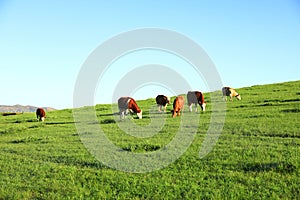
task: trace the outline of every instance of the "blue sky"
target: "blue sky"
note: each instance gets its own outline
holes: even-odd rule
[[[297,0],[209,1],[205,0],[185,1],[143,1],[139,0],[123,1],[43,1],[33,0],[23,1],[1,1],[0,2],[0,61],[1,77],[0,81],[1,105],[12,105],[16,104],[54,107],[58,109],[73,107],[73,95],[76,79],[84,62],[93,50],[110,38],[124,32],[140,28],[154,27],[171,30],[185,35],[196,42],[203,48],[214,63],[221,76],[223,83],[236,88],[260,84],[299,80],[300,68],[300,4]],[[140,65],[152,63],[162,63],[168,65],[176,71],[183,74],[191,83],[193,89],[207,91],[202,79],[198,82],[184,64],[175,58],[168,62],[168,54],[148,51],[141,55],[137,53],[130,62],[125,58],[118,61],[120,66],[124,65],[124,73],[117,75],[118,67],[112,67],[99,83],[98,88],[99,92],[95,91],[95,103],[111,103],[110,92],[114,89],[109,82],[114,83],[135,65]],[[138,99],[152,97],[156,93],[163,92],[161,87],[156,91],[146,92],[146,88],[131,94]]]

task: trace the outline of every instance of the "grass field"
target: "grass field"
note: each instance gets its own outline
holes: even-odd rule
[[[76,129],[71,109],[48,112],[46,122],[37,122],[34,113],[26,113],[22,115],[8,116],[0,116],[0,199],[300,199],[300,90],[300,81],[266,85],[261,85],[237,89],[242,97],[242,101],[227,102],[226,117],[223,131],[212,151],[205,158],[199,159],[199,152],[210,123],[211,111],[209,94],[205,94],[207,103],[207,112],[189,113],[186,105],[184,115],[192,118],[200,114],[200,123],[196,124],[197,132],[193,141],[187,150],[179,159],[162,169],[146,173],[133,173],[116,170],[105,165],[97,160],[84,146]],[[157,113],[151,114],[149,109],[156,105],[154,98],[136,102],[145,111],[142,120],[128,118],[122,122],[118,121],[118,116],[114,115],[110,105],[99,105],[95,107],[99,124],[107,137],[118,147],[132,153],[145,153],[161,149],[171,141],[179,127],[180,117],[173,119],[170,114],[171,106],[168,106],[168,114]],[[165,120],[164,127],[151,137],[137,138],[124,133],[119,127],[119,123],[135,123],[146,128],[153,118]]]

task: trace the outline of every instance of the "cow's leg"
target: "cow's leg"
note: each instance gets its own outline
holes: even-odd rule
[[[120,120],[124,119],[124,111],[120,111]]]
[[[133,114],[135,114],[135,113],[132,109],[128,109],[126,110],[127,114],[126,115],[130,114],[129,115],[132,120],[133,118],[134,120]]]
[[[179,111],[179,115],[183,115],[183,106]]]
[[[164,107],[164,112],[166,112],[167,103]]]
[[[175,118],[175,112],[176,111],[172,110],[171,109],[172,117]]]
[[[189,111],[192,112],[192,105],[194,104],[190,104],[189,107]]]
[[[202,111],[205,111],[206,107],[206,103],[202,103],[201,105]]]
[[[197,104],[195,104],[195,112],[197,112]]]
[[[120,118],[121,120],[125,119],[125,118],[129,111],[127,108],[126,110],[124,110],[120,111]]]
[[[161,105],[157,104],[158,110],[160,113],[161,109]]]

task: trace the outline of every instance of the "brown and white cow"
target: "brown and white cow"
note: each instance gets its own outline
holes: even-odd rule
[[[42,108],[37,108],[36,113],[37,119],[40,121],[44,121],[46,117],[46,113],[44,109]]]
[[[158,107],[158,111],[160,112],[162,111],[162,107],[164,107],[164,112],[166,112],[166,108],[167,106],[170,102],[170,98],[164,95],[158,95],[156,98],[156,102]]]
[[[180,116],[180,112],[184,111],[183,110],[184,104],[184,97],[182,96],[178,96],[174,99],[173,106],[172,115],[173,118],[177,116]]]
[[[192,107],[193,103],[195,106],[195,110],[197,113],[197,105],[199,104],[202,110],[205,111],[206,106],[206,102],[204,100],[204,96],[201,92],[197,91],[188,91],[187,96],[188,104],[190,112],[192,112]]]
[[[139,119],[142,119],[142,111],[138,106],[136,102],[133,98],[129,97],[122,97],[118,99],[118,105],[120,114],[120,118],[123,119],[124,119],[125,115],[126,115],[130,112],[132,113],[136,113]]]
[[[233,97],[235,97],[239,100],[241,100],[241,96],[235,91],[235,89],[228,87],[223,87],[222,90],[224,100],[227,101],[227,96],[230,96],[230,100],[233,101]]]

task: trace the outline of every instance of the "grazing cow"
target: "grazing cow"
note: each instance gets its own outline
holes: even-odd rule
[[[199,104],[202,110],[205,111],[206,106],[206,102],[204,100],[204,96],[201,92],[197,91],[188,91],[187,96],[188,104],[190,112],[192,112],[192,107],[193,103],[195,106],[195,110],[197,113],[197,104]]]
[[[184,111],[183,110],[184,104],[184,98],[183,96],[180,96],[176,97],[176,98],[173,103],[173,110],[170,112],[172,112],[172,116],[173,118],[177,116],[180,116],[180,112]]]
[[[139,119],[142,119],[142,111],[138,106],[136,102],[133,98],[129,97],[122,97],[118,99],[118,105],[120,114],[120,118],[124,120],[125,114],[127,115],[130,111],[132,113],[136,113]]]
[[[230,100],[233,101],[233,97],[235,97],[239,100],[241,100],[241,96],[232,88],[228,87],[223,87],[222,90],[224,100],[227,101],[227,96],[230,96]]]
[[[36,113],[37,119],[40,121],[44,121],[46,117],[46,113],[44,109],[42,108],[37,108]]]
[[[170,102],[170,98],[166,96],[162,95],[158,95],[156,98],[156,102],[158,107],[158,111],[160,112],[162,111],[162,107],[164,107],[164,112],[166,112],[166,108],[167,106]]]

